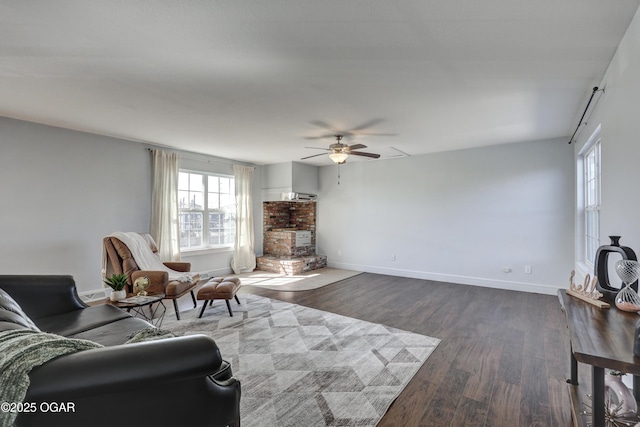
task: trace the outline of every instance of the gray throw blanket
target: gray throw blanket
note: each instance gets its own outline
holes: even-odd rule
[[[170,338],[175,336],[172,332],[154,327],[143,329],[133,333],[127,337],[130,339],[124,343],[126,344],[137,343],[137,342],[152,341],[162,339]]]
[[[60,356],[88,349],[104,347],[99,344],[86,340],[72,339],[53,334],[29,330],[11,330],[0,332],[0,402],[23,402],[27,392],[30,382],[28,374],[32,369]],[[18,413],[0,412],[0,427],[8,427],[12,425]]]

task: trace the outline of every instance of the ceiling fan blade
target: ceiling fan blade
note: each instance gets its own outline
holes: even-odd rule
[[[317,149],[322,150],[329,151],[331,150],[327,148],[315,147],[305,147],[303,148],[312,149]]]
[[[349,130],[348,132],[358,131],[366,129],[374,126],[381,122],[385,120],[377,118],[379,119],[373,119],[359,125]]]
[[[380,158],[380,154],[370,153],[362,152],[352,151],[351,150],[350,155],[355,155],[373,158]]]
[[[349,150],[356,150],[364,148],[367,148],[367,146],[362,144],[355,144],[348,147]]]
[[[399,134],[395,133],[358,133],[358,136],[396,136]]]
[[[311,158],[325,155],[327,153],[320,153],[322,154],[318,154],[305,157],[301,158],[300,160],[308,159]]]
[[[327,123],[323,121],[319,120],[313,120],[315,121],[311,121],[310,123],[316,126],[329,130],[333,130],[333,127]]]
[[[333,133],[329,134],[325,134],[317,136],[313,136],[305,137],[303,138],[310,140],[322,139],[331,138],[335,138],[335,134]]]

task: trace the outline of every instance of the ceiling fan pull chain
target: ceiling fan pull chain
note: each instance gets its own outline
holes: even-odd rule
[[[338,185],[340,185],[340,164],[336,165],[338,166]]]

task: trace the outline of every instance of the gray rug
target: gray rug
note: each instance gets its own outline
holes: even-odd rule
[[[437,346],[440,340],[422,335],[314,309],[253,295],[241,295],[241,306],[231,301],[235,316],[230,318],[223,300],[214,302],[214,306],[208,308],[202,319],[197,319],[198,309],[183,313],[183,320],[166,319],[162,329],[168,329],[179,335],[202,333],[212,337],[218,345],[224,358],[232,364],[234,374],[242,383],[241,418],[243,427],[305,426],[375,426],[395,399]]]

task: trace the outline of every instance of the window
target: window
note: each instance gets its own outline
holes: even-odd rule
[[[233,246],[235,238],[235,218],[236,214],[235,197],[235,182],[233,177],[184,171],[180,171],[178,187],[180,242],[180,249],[195,249],[224,247]]]
[[[584,259],[585,263],[592,267],[595,260],[595,256],[597,249],[600,245],[600,208],[601,196],[600,191],[601,171],[600,167],[601,161],[601,149],[599,136],[583,155],[583,165],[584,205]]]

